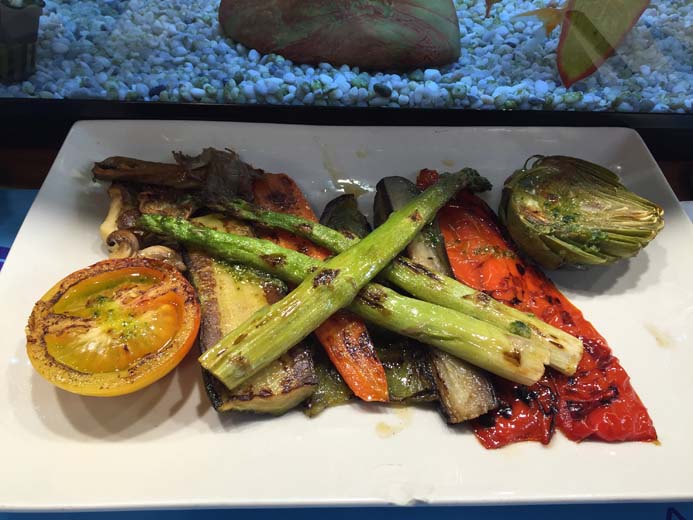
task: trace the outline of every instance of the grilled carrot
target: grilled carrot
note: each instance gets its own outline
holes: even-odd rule
[[[455,275],[462,282],[486,293],[498,300],[526,312],[531,312],[546,322],[583,340],[585,351],[576,373],[571,378],[549,369],[538,384],[528,387],[497,379],[495,385],[501,405],[499,409],[474,422],[474,432],[486,448],[498,448],[510,443],[529,440],[548,443],[556,427],[572,440],[577,441],[592,438],[610,442],[623,441],[656,441],[657,435],[648,412],[631,385],[629,377],[609,348],[607,342],[541,271],[521,258],[517,250],[504,233],[494,213],[482,200],[470,193],[461,192],[456,199],[441,210],[438,217],[449,259]],[[431,170],[422,170],[418,180],[420,186],[427,186],[436,181],[437,173]]]
[[[348,311],[340,311],[331,317],[315,330],[316,336],[325,349],[328,356],[354,394],[362,400],[388,402],[388,388],[384,369],[376,353],[369,334],[362,320]],[[317,218],[300,189],[290,177],[284,174],[272,174],[266,173],[252,181],[254,202],[262,208],[291,214],[317,222]],[[269,239],[286,248],[295,250],[321,260],[331,255],[328,251],[303,238],[281,230],[263,230],[259,230],[263,238]]]

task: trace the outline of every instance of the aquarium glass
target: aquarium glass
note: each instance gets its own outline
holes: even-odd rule
[[[168,0],[25,0],[0,0],[0,98],[86,99],[182,103],[436,108],[506,110],[599,111],[674,113],[693,113],[693,0],[221,0]]]

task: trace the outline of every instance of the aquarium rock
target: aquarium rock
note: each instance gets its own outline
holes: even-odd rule
[[[456,60],[460,55],[460,35],[454,0],[353,0],[349,1],[315,0],[300,2],[293,0],[221,0],[219,15],[222,31],[231,38],[263,53],[275,53],[301,64],[327,62],[377,70],[385,68],[402,70],[447,64]]]

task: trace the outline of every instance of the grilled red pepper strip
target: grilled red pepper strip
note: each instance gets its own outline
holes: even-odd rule
[[[553,433],[554,423],[570,440],[579,441],[591,437],[605,441],[656,441],[657,435],[646,409],[632,387],[628,375],[611,352],[605,340],[583,316],[539,269],[520,258],[515,247],[504,234],[493,211],[480,199],[472,194],[463,192],[437,215],[455,277],[464,283],[485,292],[496,299],[526,312],[531,312],[545,321],[581,339],[585,347],[585,352],[576,372],[571,378],[549,369],[540,382],[530,388],[496,379],[499,398],[504,404],[497,410],[474,423],[475,434],[486,448],[497,448],[513,442],[530,440],[548,443]],[[436,181],[438,173],[424,169],[419,176],[419,186],[427,186]]]

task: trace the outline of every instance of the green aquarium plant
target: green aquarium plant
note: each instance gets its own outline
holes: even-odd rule
[[[556,269],[564,266],[582,268],[597,265],[606,265],[635,255],[653,239],[664,225],[662,208],[628,190],[620,181],[618,176],[608,169],[581,159],[561,156],[536,156],[529,159],[524,168],[515,172],[505,183],[498,214],[514,240],[525,253],[546,269]]]
[[[545,26],[547,35],[551,34],[557,26],[562,26],[556,57],[558,70],[564,85],[568,87],[594,73],[613,53],[640,18],[649,5],[651,0],[567,0],[562,7],[550,6],[523,13],[517,16],[538,18]],[[490,15],[493,5],[504,0],[486,0],[486,16]]]

